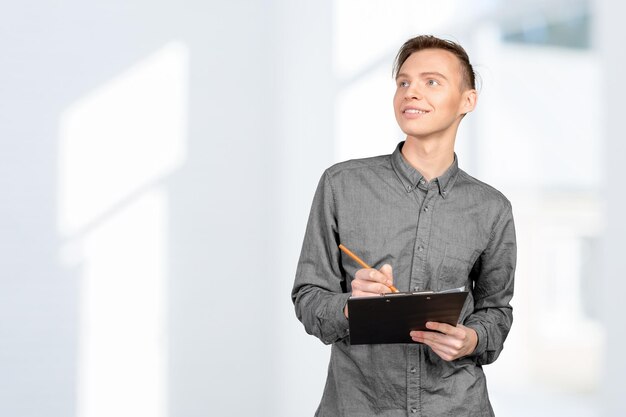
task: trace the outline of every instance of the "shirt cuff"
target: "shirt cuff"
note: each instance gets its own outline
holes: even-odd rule
[[[327,308],[327,312],[332,323],[334,323],[335,333],[338,339],[343,339],[349,335],[349,322],[344,313],[344,308],[351,294],[347,293],[345,294],[338,294],[329,304]]]
[[[466,324],[466,326],[472,329],[476,332],[478,340],[476,347],[473,353],[468,356],[475,356],[479,357],[485,353],[487,348],[488,341],[488,337],[487,332],[483,325],[479,323],[472,323],[470,324]]]

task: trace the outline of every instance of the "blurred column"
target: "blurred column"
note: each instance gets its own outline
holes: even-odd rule
[[[308,335],[296,317],[290,295],[307,219],[316,186],[324,168],[332,164],[334,144],[333,132],[334,98],[334,83],[332,59],[333,35],[333,5],[329,0],[310,2],[275,0],[274,5],[274,24],[272,28],[272,43],[275,48],[275,67],[268,83],[274,86],[273,93],[269,99],[274,108],[273,127],[276,134],[272,146],[272,164],[271,211],[268,219],[272,226],[269,238],[273,246],[273,253],[270,257],[271,269],[268,279],[272,281],[272,330],[266,335],[275,348],[272,353],[273,380],[271,404],[268,416],[281,417],[313,415],[321,397],[326,377],[329,349],[316,338]]]
[[[188,156],[183,167],[168,179],[170,202],[168,231],[169,295],[169,407],[168,416],[268,416],[273,375],[269,362],[272,351],[269,333],[274,325],[267,319],[272,304],[275,286],[266,273],[269,268],[267,259],[274,251],[271,230],[266,219],[274,201],[267,197],[272,186],[267,168],[273,166],[270,128],[272,87],[267,81],[273,64],[268,33],[272,24],[267,2],[243,0],[230,2],[183,2],[171,12],[172,20],[165,26],[176,27],[189,49]]]
[[[602,88],[605,92],[604,116],[605,164],[605,187],[607,226],[605,234],[604,250],[603,291],[604,321],[607,331],[607,342],[603,386],[603,416],[626,416],[626,403],[623,398],[623,377],[626,373],[626,363],[623,359],[623,346],[626,341],[626,328],[624,324],[623,299],[626,288],[624,264],[624,256],[626,233],[626,196],[624,192],[624,155],[626,155],[626,142],[624,138],[623,108],[626,95],[626,81],[624,77],[624,68],[626,64],[626,50],[623,44],[625,36],[624,16],[626,16],[626,3],[607,0],[596,0],[596,45],[601,55],[603,66]],[[584,80],[582,80],[583,88],[589,88]],[[584,111],[584,102],[577,107]],[[602,140],[599,136],[588,140]],[[593,80],[587,80],[592,85],[597,83]]]

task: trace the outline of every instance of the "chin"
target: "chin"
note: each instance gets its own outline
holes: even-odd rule
[[[426,137],[434,133],[433,131],[421,130],[408,130],[402,129],[403,133],[407,135],[407,137],[412,137],[417,139],[421,138]]]
[[[427,135],[435,132],[438,129],[434,129],[433,127],[422,121],[421,123],[407,123],[404,120],[403,123],[398,123],[401,130],[406,134],[410,136],[417,135]]]

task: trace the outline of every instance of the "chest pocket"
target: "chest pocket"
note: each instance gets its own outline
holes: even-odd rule
[[[437,290],[440,291],[469,285],[468,281],[470,272],[480,253],[478,250],[458,245],[446,243],[443,249],[443,258],[438,269],[437,278]]]

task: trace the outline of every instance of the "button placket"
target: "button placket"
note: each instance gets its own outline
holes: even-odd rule
[[[416,233],[416,241],[413,256],[413,266],[411,272],[411,277],[410,288],[416,288],[423,287],[425,276],[426,258],[428,251],[428,242],[432,221],[432,202],[437,190],[436,184],[431,184],[426,192],[421,204]]]
[[[414,414],[418,411],[419,407],[420,393],[420,385],[418,367],[420,345],[415,344],[408,347],[409,350],[408,355],[407,372],[408,370],[407,379],[408,382],[407,387],[407,411]]]

